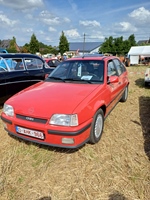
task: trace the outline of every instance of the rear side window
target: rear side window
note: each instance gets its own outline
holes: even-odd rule
[[[116,68],[113,61],[111,59],[108,63],[107,72],[108,76],[114,76],[118,75]]]
[[[26,67],[28,70],[36,70],[34,69],[38,70],[36,69],[42,69],[43,68],[43,64],[42,60],[34,58],[26,58],[24,59]]]
[[[122,63],[117,59],[115,59],[113,60],[117,69],[119,75],[121,75],[125,70],[126,72],[126,69]]]

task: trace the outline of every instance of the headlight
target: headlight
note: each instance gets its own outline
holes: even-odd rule
[[[14,110],[12,106],[10,105],[4,104],[3,111],[7,116],[12,116],[10,117],[14,116]]]
[[[69,126],[77,126],[78,124],[78,118],[77,114],[70,115],[62,114],[54,114],[51,118],[49,122],[50,124],[54,125]]]

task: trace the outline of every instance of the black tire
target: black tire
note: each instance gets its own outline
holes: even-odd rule
[[[128,97],[128,86],[126,86],[125,90],[120,100],[120,102],[126,102]]]
[[[145,87],[148,87],[149,83],[147,82],[145,82]]]
[[[104,114],[102,109],[99,109],[94,116],[93,121],[91,127],[90,137],[89,141],[91,144],[95,144],[95,143],[99,142],[99,141],[101,137],[103,132],[104,122]]]

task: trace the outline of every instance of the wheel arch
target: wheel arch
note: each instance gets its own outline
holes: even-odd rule
[[[98,106],[97,105],[97,109],[95,109],[95,113],[100,109],[102,109],[105,117],[106,109],[106,105],[104,103],[102,104]]]

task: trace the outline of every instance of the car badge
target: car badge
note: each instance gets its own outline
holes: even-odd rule
[[[26,120],[33,121],[34,121],[34,118],[28,117],[26,117]]]
[[[31,114],[35,113],[34,112],[34,108],[32,107],[28,109],[28,113]]]

